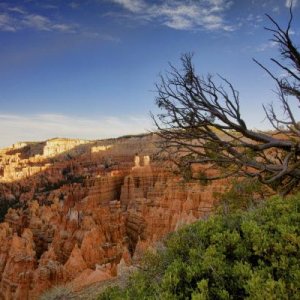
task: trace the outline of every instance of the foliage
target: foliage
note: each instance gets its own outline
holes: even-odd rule
[[[99,300],[118,299],[192,299],[196,300],[205,299],[299,299],[300,287],[300,194],[284,200],[278,196],[272,198],[253,210],[241,211],[225,215],[215,215],[205,221],[200,221],[181,230],[169,236],[165,242],[165,248],[154,253],[148,254],[141,266],[140,270],[131,277],[127,286],[123,289],[117,287],[108,289],[99,296]]]
[[[123,139],[136,138],[143,138],[148,136],[150,134],[148,133],[140,133],[142,134],[137,134],[125,135],[118,137],[118,139],[122,139],[123,137]]]
[[[238,210],[245,210],[254,208],[262,202],[262,200],[273,194],[271,190],[255,178],[233,178],[228,186],[229,186],[226,192],[215,192],[214,195],[217,200],[215,210],[217,213],[221,213],[225,214],[237,211]]]
[[[68,300],[75,299],[75,297],[70,288],[67,287],[62,285],[63,286],[56,286],[47,291],[40,296],[39,300]]]

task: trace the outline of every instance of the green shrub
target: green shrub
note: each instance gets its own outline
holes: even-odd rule
[[[219,200],[216,203],[216,212],[219,213],[226,214],[242,210],[252,209],[261,203],[263,199],[265,199],[271,195],[275,194],[267,187],[254,178],[241,178],[237,179],[235,178],[231,180],[231,181],[226,192],[218,192],[214,193],[215,198]]]
[[[284,199],[274,197],[253,210],[239,211],[225,215],[215,215],[205,221],[200,221],[181,230],[169,236],[165,242],[165,248],[154,253],[147,255],[141,265],[141,270],[133,275],[124,289],[118,288],[111,288],[100,295],[98,299],[192,299],[196,300],[205,299],[299,299],[300,291],[300,195]]]

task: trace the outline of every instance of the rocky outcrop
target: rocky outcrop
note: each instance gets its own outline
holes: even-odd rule
[[[98,141],[93,144],[75,144],[74,148],[57,146],[62,140],[42,144],[53,149],[46,155],[37,153],[33,146],[23,145],[4,151],[1,160],[7,168],[10,160],[8,152],[13,150],[12,156],[18,166],[24,166],[30,162],[41,162],[40,169],[36,174],[16,179],[15,174],[2,177],[2,197],[6,199],[13,197],[22,203],[22,207],[10,209],[6,215],[4,223],[0,224],[0,299],[36,299],[43,292],[54,285],[70,282],[76,290],[94,282],[109,279],[127,270],[134,259],[138,259],[145,249],[158,241],[166,234],[207,215],[210,211],[214,202],[214,192],[223,190],[225,181],[221,181],[205,186],[198,183],[188,183],[168,172],[162,166],[150,163],[150,155],[154,148],[149,141],[157,137],[144,137],[104,141]],[[32,147],[26,152],[35,153],[35,157],[26,157],[22,152],[24,147]],[[137,149],[141,150],[138,156]],[[60,157],[63,152],[64,158]]]
[[[126,231],[129,241],[131,254],[136,254],[136,246],[140,250],[152,244],[160,239],[168,233],[173,231],[185,224],[191,223],[208,215],[214,204],[214,193],[223,191],[225,187],[225,181],[214,182],[210,185],[202,186],[198,183],[187,183],[165,172],[163,169],[147,166],[135,166],[130,174],[125,178],[120,199],[121,204],[126,215]]]
[[[82,278],[83,274],[89,273],[87,283],[99,279],[106,279],[116,275],[117,265],[126,252],[127,246],[125,235],[125,218],[121,210],[120,202],[114,199],[114,195],[120,193],[122,178],[120,174],[113,176],[111,174],[106,177],[97,178],[93,183],[90,194],[84,197],[69,197],[64,201],[55,200],[51,205],[39,205],[37,201],[31,201],[26,211],[10,209],[6,217],[7,222],[2,224],[0,235],[2,244],[0,259],[1,283],[0,296],[5,299],[34,299],[43,291],[54,285],[74,280],[83,283],[77,278]],[[25,216],[26,222],[20,220]],[[26,224],[28,228],[21,228]],[[97,271],[94,275],[93,271]]]
[[[5,257],[7,259],[2,261],[1,264],[4,268],[2,273],[0,286],[1,294],[4,299],[29,299],[29,294],[30,286],[32,281],[34,268],[36,263],[35,252],[35,246],[33,240],[33,235],[30,229],[25,229],[20,237],[15,234],[7,236],[7,241],[0,241],[3,243],[7,243],[7,250]]]
[[[53,138],[55,139],[48,140],[45,145],[43,149],[43,156],[47,157],[51,157],[56,156],[65,152],[69,155],[77,155],[83,153],[86,147],[79,147],[81,146],[89,143],[89,141],[88,141],[77,139]]]

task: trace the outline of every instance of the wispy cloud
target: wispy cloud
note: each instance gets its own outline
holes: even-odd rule
[[[15,12],[21,14],[25,14],[26,13],[25,10],[21,9],[23,8],[17,7],[9,7],[8,10],[12,12]]]
[[[5,11],[0,14],[0,31],[14,32],[26,29],[33,29],[39,31],[56,31],[68,33],[74,33],[76,30],[76,24],[70,24],[62,23],[57,20],[53,20],[43,15],[31,13],[20,7],[7,7]]]
[[[37,29],[37,30],[50,31],[51,23],[49,19],[45,17],[40,15],[36,15],[30,14],[31,15],[26,15],[25,18],[21,20],[21,25],[22,23],[25,27],[29,27]]]
[[[261,23],[263,21],[263,17],[260,15],[254,15],[251,13],[247,16],[246,20],[249,22],[257,24],[257,23]]]
[[[0,114],[0,122],[1,134],[0,147],[8,146],[19,141],[34,141],[43,140],[59,136],[60,137],[64,137],[88,139],[94,139],[115,137],[127,134],[136,134],[144,132],[151,129],[151,118],[130,116],[124,117],[105,117],[97,119],[83,118],[58,114],[45,114],[29,115],[25,116],[21,115],[16,115]]]
[[[3,12],[0,12],[0,32],[15,32],[25,30],[29,30],[49,32],[56,32],[72,34],[76,34],[84,38],[88,38],[97,39],[114,42],[119,42],[120,38],[103,32],[99,30],[92,29],[82,24],[78,23],[65,22],[62,20],[54,17],[50,17],[49,15],[40,13],[38,14],[23,7],[15,6],[10,6],[6,3],[3,3],[0,7]],[[52,5],[41,4],[41,7],[45,10],[50,8],[52,9],[59,7]],[[73,9],[79,8],[79,4],[76,2],[71,2],[69,6]]]
[[[78,2],[74,2],[74,1],[69,4],[69,5],[72,9],[76,9],[79,8],[80,4]]]
[[[121,5],[122,7],[133,15],[148,21],[155,21],[168,27],[180,30],[192,30],[200,28],[208,30],[218,30],[231,31],[236,28],[225,19],[224,14],[231,6],[234,2],[227,0],[215,0],[191,1],[162,1],[154,4],[150,1],[136,0],[109,0],[112,2]]]
[[[294,7],[298,4],[298,0],[285,0],[285,6],[287,7],[291,7],[291,4],[293,8]]]
[[[14,32],[17,31],[17,26],[12,18],[8,15],[4,13],[3,13],[1,14],[0,15],[0,31]]]
[[[279,45],[277,43],[273,41],[268,41],[270,42],[263,43],[260,45],[259,45],[255,48],[256,52],[263,52],[276,47]]]
[[[132,12],[141,12],[141,10],[146,9],[148,5],[142,0],[114,0],[112,1],[121,5],[125,8]]]

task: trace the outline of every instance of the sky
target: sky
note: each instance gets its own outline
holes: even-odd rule
[[[8,146],[18,141],[43,140],[54,137],[64,137],[94,139],[106,138],[139,133],[155,129],[149,113],[158,111],[155,105],[155,83],[159,82],[159,75],[167,71],[170,63],[180,68],[180,56],[188,51],[194,53],[194,64],[198,74],[219,74],[227,78],[240,93],[241,112],[251,128],[268,128],[261,105],[277,101],[274,91],[274,82],[251,58],[255,58],[273,70],[269,59],[279,55],[275,44],[270,41],[271,35],[263,28],[271,25],[264,13],[270,14],[284,28],[288,21],[290,0],[154,0],[45,0],[1,1],[0,7],[0,147]],[[294,41],[300,41],[300,1],[293,0],[293,18],[291,35]],[[281,70],[274,69],[275,74]]]

